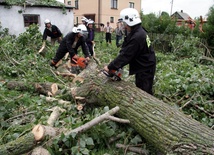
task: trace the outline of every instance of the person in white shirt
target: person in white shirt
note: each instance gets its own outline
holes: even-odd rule
[[[106,43],[109,44],[107,43],[111,44],[111,33],[113,32],[113,28],[111,27],[109,22],[106,23],[108,24],[104,27],[104,31],[106,36],[105,40],[106,38]]]

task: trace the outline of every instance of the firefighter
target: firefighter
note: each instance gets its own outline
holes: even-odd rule
[[[129,74],[131,75],[135,74],[135,82],[136,86],[150,94],[153,94],[152,87],[155,73],[156,65],[156,58],[155,53],[151,45],[151,42],[148,35],[147,34],[146,30],[141,26],[141,21],[140,16],[137,10],[133,8],[125,8],[127,9],[123,9],[120,13],[121,20],[123,21],[125,28],[127,31],[127,35],[124,39],[124,41],[119,54],[109,65],[104,67],[105,71],[109,72],[112,70],[117,70],[128,64],[129,64]]]
[[[93,26],[94,22],[93,20],[89,19],[87,24],[88,36],[87,40],[86,40],[89,50],[91,56],[95,55],[94,54],[94,48],[95,44],[94,40],[95,34]]]
[[[72,32],[68,33],[62,40],[58,48],[55,56],[52,60],[50,64],[52,66],[57,67],[56,64],[64,57],[67,52],[69,52],[70,60],[71,64],[73,64],[77,63],[80,57],[76,54],[78,54],[77,51],[80,46],[81,46],[85,59],[85,61],[89,61],[90,59],[89,55],[90,56],[87,44],[86,45],[86,41],[88,34],[87,29],[85,25],[81,24],[82,25],[78,25],[78,27],[74,27],[72,30]],[[84,65],[83,69],[85,67]]]
[[[43,33],[43,44],[46,40],[48,35],[51,39],[52,46],[53,45],[54,45],[57,40],[59,44],[60,43],[62,39],[62,34],[60,30],[57,26],[51,24],[51,21],[48,19],[46,19],[44,23],[45,23],[45,29]]]

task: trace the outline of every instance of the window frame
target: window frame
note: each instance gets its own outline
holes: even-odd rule
[[[110,17],[110,23],[114,23],[114,17]]]
[[[24,27],[28,27],[33,24],[39,24],[40,26],[40,15],[38,14],[23,14],[23,17]]]
[[[79,9],[79,0],[75,0],[75,8],[76,10]]]
[[[129,2],[129,6],[130,8],[134,8],[134,4],[136,3],[133,2]]]
[[[118,0],[111,0],[111,9],[118,9]]]

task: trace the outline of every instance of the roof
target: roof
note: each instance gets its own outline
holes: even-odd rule
[[[64,3],[59,2],[55,0],[43,1],[45,0],[18,0],[20,1],[14,0],[0,0],[0,5],[16,6],[20,6],[21,4],[21,6],[25,4],[27,6],[43,7],[47,7],[60,8],[65,7],[63,8],[69,9],[73,9],[74,7],[69,6],[64,4]]]
[[[188,14],[183,12],[184,11],[178,12],[179,11],[176,12],[170,16],[178,19],[187,20],[192,19]]]

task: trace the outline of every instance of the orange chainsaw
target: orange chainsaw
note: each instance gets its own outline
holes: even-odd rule
[[[88,64],[88,62],[86,58],[80,57],[76,57],[78,58],[72,58],[70,62],[71,66],[70,72],[75,74],[79,74],[81,71],[81,70],[85,69]]]
[[[104,70],[101,71],[109,78],[114,81],[120,81],[122,76],[122,69],[121,68],[117,70],[109,70],[109,72],[108,72]]]
[[[82,57],[80,57],[76,58],[78,59],[72,58],[71,65],[74,66],[78,66],[82,69],[85,69],[88,64],[88,63],[87,59]]]

